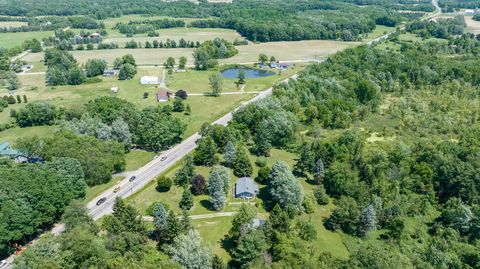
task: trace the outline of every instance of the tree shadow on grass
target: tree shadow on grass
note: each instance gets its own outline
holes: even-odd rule
[[[213,208],[212,203],[207,199],[202,200],[200,201],[200,205],[208,210],[212,211],[216,211]]]
[[[270,211],[273,207],[272,203],[271,203],[269,198],[270,196],[268,192],[267,187],[263,187],[262,189],[261,187],[257,196],[258,197],[256,198],[261,200],[265,210]]]

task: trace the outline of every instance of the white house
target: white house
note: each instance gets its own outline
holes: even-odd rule
[[[159,84],[159,79],[158,77],[150,76],[145,76],[141,77],[141,81],[140,79],[141,84],[146,85],[152,85]]]

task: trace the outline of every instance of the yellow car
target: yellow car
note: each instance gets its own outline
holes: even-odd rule
[[[118,186],[112,191],[115,193],[119,192],[120,190],[120,186]]]

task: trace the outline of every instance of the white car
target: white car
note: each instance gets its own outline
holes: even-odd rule
[[[2,260],[1,262],[0,260],[0,268],[3,268],[6,264],[7,266],[7,261],[6,260]]]
[[[167,157],[166,156],[162,156],[160,159],[160,161],[163,161],[167,159]]]

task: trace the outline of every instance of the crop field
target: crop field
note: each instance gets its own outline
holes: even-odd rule
[[[40,40],[46,37],[53,35],[53,31],[38,31],[34,32],[28,32],[6,33],[0,33],[0,47],[3,47],[8,49],[17,46],[22,45],[24,41],[35,38],[39,40]]]
[[[265,53],[269,56],[275,56],[277,60],[284,61],[313,60],[325,58],[343,49],[360,44],[360,42],[347,42],[319,40],[312,40],[308,41],[274,42],[251,44],[237,47],[239,53],[233,57],[226,59],[221,59],[219,62],[223,64],[249,63],[256,62],[260,53]],[[95,58],[104,59],[112,65],[114,59],[122,56],[126,54],[132,54],[139,65],[160,65],[166,61],[168,57],[173,57],[177,59],[182,56],[187,57],[189,65],[193,64],[193,59],[192,54],[194,49],[188,48],[172,48],[168,49],[120,49],[102,50],[80,51],[72,51],[73,56],[83,65],[88,59]],[[43,53],[30,53],[22,59],[28,62],[36,62],[41,61],[43,57]]]
[[[472,19],[472,16],[465,16],[465,20],[467,25],[467,27],[466,31],[476,34],[480,34],[480,21],[476,21]]]
[[[25,26],[27,25],[27,22],[15,21],[0,21],[0,28],[18,27]]]
[[[182,38],[188,41],[195,41],[203,42],[207,40],[211,40],[217,37],[223,38],[227,40],[232,42],[236,39],[244,39],[236,31],[227,29],[194,28],[171,28],[167,29],[161,29],[155,31],[160,35],[157,37],[149,37],[145,34],[139,34],[132,37],[127,37],[122,34],[113,32],[103,39],[107,43],[112,42],[116,43],[123,48],[126,42],[133,40],[137,42],[141,42],[143,47],[146,41],[152,42],[156,40],[165,42],[168,39],[178,41]]]

